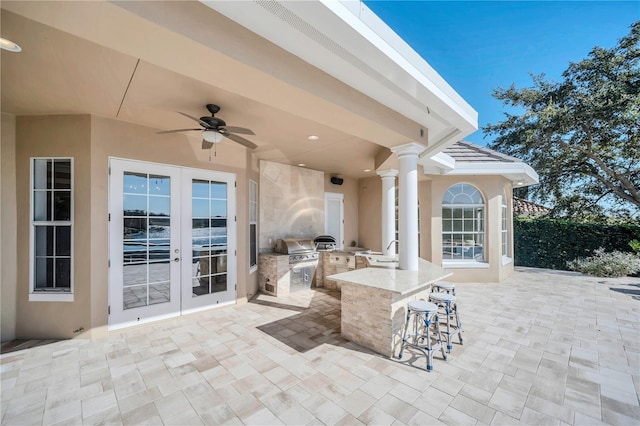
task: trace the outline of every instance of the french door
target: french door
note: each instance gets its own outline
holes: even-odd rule
[[[110,241],[109,296],[109,329],[115,329],[179,315],[223,304],[234,303],[236,298],[235,197],[235,175],[231,174],[119,159],[110,159],[110,208],[109,237]]]

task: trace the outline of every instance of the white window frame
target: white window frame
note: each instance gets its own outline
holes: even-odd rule
[[[258,185],[256,181],[249,179],[249,228],[248,232],[249,242],[248,249],[249,247],[249,272],[252,273],[258,270],[258,255],[259,251],[258,242],[258,216],[259,212],[258,207]],[[251,265],[251,227],[255,225],[255,264]]]
[[[441,252],[444,252],[443,238],[446,234],[448,235],[456,233],[465,234],[482,234],[482,260],[478,260],[474,258],[466,259],[445,259],[443,253],[440,254],[443,256],[442,265],[451,268],[471,268],[484,269],[488,268],[486,247],[487,245],[487,204],[482,193],[475,185],[465,182],[458,182],[447,188],[447,192],[456,185],[465,185],[471,187],[476,190],[482,200],[482,204],[464,203],[458,203],[444,204],[444,198],[441,203],[441,211],[446,207],[453,209],[459,208],[461,209],[468,208],[472,208],[476,209],[482,206],[483,216],[482,231],[445,231],[443,226],[441,230]],[[444,217],[441,217],[441,224],[444,224]]]
[[[74,296],[74,202],[74,157],[30,157],[30,205],[29,209],[30,217],[29,252],[29,301],[42,302],[74,302]],[[70,285],[69,290],[58,291],[52,290],[36,290],[35,285],[35,262],[36,258],[35,253],[35,231],[37,226],[57,226],[70,226]],[[35,194],[36,193],[34,176],[35,168],[35,163],[39,160],[70,160],[70,221],[35,221]],[[55,183],[52,188],[55,190]]]
[[[506,265],[512,262],[512,258],[510,255],[510,247],[509,240],[510,232],[509,234],[510,229],[509,222],[510,224],[509,215],[508,204],[507,199],[506,192],[503,188],[502,200],[501,213],[501,243],[502,265]]]

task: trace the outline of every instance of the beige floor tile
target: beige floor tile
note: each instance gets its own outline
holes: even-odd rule
[[[380,408],[400,421],[405,423],[414,416],[418,409],[412,405],[388,393],[375,403],[376,407]]]
[[[369,408],[376,402],[375,398],[364,392],[360,390],[357,390],[352,393],[343,399],[336,403],[343,408],[347,412],[357,418],[365,411]]]
[[[138,405],[134,408],[122,414],[122,421],[124,425],[161,425],[163,424],[159,414],[155,406],[151,401],[147,403]]]
[[[82,421],[83,425],[122,425],[123,423],[122,418],[120,412],[117,407],[111,407],[105,410],[102,410],[92,415],[87,417],[83,417]]]
[[[557,404],[531,394],[527,398],[525,406],[535,411],[543,413],[559,420],[564,423],[573,424],[575,412],[572,408]]]
[[[436,426],[441,425],[445,425],[441,421],[434,417],[424,412],[419,410],[407,423],[408,425],[413,426],[419,426],[432,425]]]
[[[246,425],[254,425],[258,426],[271,425],[280,425],[284,424],[267,408],[263,408],[258,411],[246,417],[241,418],[242,422]]]
[[[203,422],[208,425],[214,425],[231,424],[235,423],[242,424],[239,418],[235,414],[233,410],[226,404],[222,404],[211,408],[205,412],[201,413],[200,417]]]
[[[373,425],[388,426],[393,424],[397,419],[393,416],[387,413],[380,408],[376,406],[372,406],[359,416],[357,420],[364,424],[369,425]]]
[[[307,410],[313,414],[323,423],[327,425],[332,425],[339,421],[343,417],[348,413],[340,406],[321,395],[317,394],[311,396],[300,403],[307,409]]]
[[[465,384],[458,394],[460,394],[470,398],[480,403],[484,404],[488,404],[490,400],[493,395],[494,394],[488,391],[469,384]]]
[[[118,407],[116,396],[113,390],[109,390],[100,394],[98,394],[82,400],[82,415],[83,419],[93,416],[98,413]]]
[[[421,394],[420,392],[402,383],[399,383],[388,393],[407,403],[412,404]]]
[[[462,395],[457,395],[450,404],[450,406],[472,417],[477,420],[486,424],[490,424],[495,414],[496,410],[479,403],[469,398]]]
[[[452,396],[456,396],[464,386],[465,382],[448,376],[441,373],[438,378],[434,380],[431,386],[444,392]]]
[[[382,374],[379,374],[360,386],[360,390],[361,390],[372,396],[376,399],[380,398],[384,395],[389,392],[401,383],[394,379]]]
[[[315,420],[316,420],[315,416],[306,409],[299,403],[296,403],[289,408],[283,411],[274,412],[280,420],[285,424],[289,425],[302,424],[306,424]]]
[[[313,291],[297,293],[286,299],[271,298],[272,305],[254,303],[217,309],[115,333],[104,339],[57,342],[0,356],[0,372],[2,424],[121,424],[239,424],[243,421],[292,424],[465,424],[576,424],[584,423],[633,424],[640,422],[638,398],[640,391],[640,318],[636,300],[609,288],[626,285],[624,279],[600,279],[518,268],[512,278],[502,284],[460,283],[458,287],[465,324],[465,345],[456,345],[446,363],[436,356],[434,373],[419,368],[374,354],[339,337],[339,294]]]
[[[501,412],[517,419],[519,419],[526,402],[527,397],[499,388],[494,393],[488,405],[493,408]]]
[[[518,420],[499,411],[497,411],[494,416],[493,420],[490,424],[493,426],[516,426],[522,424],[530,426],[539,426],[535,424],[530,425],[526,423],[522,423]]]
[[[74,417],[82,415],[81,403],[78,399],[70,402],[63,405],[59,405],[49,409],[45,408],[43,417],[42,422],[43,425],[52,425]]]
[[[454,397],[437,389],[430,387],[417,398],[413,405],[418,409],[435,418],[438,418],[450,404]]]
[[[476,425],[477,421],[476,419],[452,407],[448,407],[438,418],[442,423],[452,426]]]

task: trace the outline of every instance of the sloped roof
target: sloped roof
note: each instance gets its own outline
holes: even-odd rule
[[[444,175],[469,176],[492,175],[502,176],[512,181],[515,185],[522,187],[536,184],[540,181],[537,173],[528,165],[520,159],[465,141],[458,141],[437,154],[429,153],[427,149],[421,154],[418,163],[423,166],[424,173],[428,175]]]
[[[519,163],[523,162],[520,159],[503,154],[485,147],[480,146],[467,141],[459,141],[444,149],[442,152],[450,156],[460,162],[480,162],[484,163],[489,162],[498,162]]]
[[[515,215],[520,215],[537,214],[548,213],[551,209],[545,206],[523,199],[513,196],[513,211]]]

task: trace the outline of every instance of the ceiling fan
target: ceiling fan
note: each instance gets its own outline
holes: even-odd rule
[[[159,134],[174,133],[186,131],[201,131],[203,136],[202,149],[209,149],[221,141],[225,137],[250,149],[256,149],[257,145],[237,134],[252,135],[256,135],[251,129],[235,126],[227,126],[225,121],[215,116],[221,109],[218,105],[212,104],[207,104],[206,107],[212,116],[205,116],[197,118],[182,112],[178,111],[178,113],[191,119],[199,123],[202,128],[190,128],[170,130],[157,132]]]

